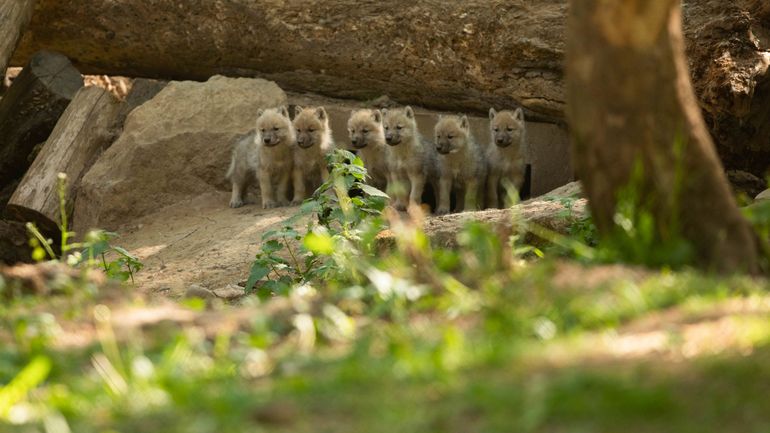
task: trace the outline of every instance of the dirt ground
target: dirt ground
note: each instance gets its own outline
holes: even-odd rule
[[[250,265],[261,243],[261,236],[266,231],[280,227],[282,221],[294,214],[298,208],[292,207],[264,210],[258,204],[249,204],[237,209],[228,208],[229,192],[209,192],[191,200],[174,204],[117,229],[120,236],[114,243],[127,249],[138,256],[145,266],[136,276],[136,287],[145,294],[175,297],[182,296],[190,285],[197,284],[213,291],[224,289],[231,285],[242,283],[247,279]]]

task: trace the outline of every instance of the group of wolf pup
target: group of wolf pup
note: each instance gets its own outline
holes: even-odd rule
[[[363,161],[368,171],[370,185],[389,192],[392,207],[404,211],[409,205],[420,205],[426,184],[431,185],[436,199],[434,214],[476,210],[484,207],[495,208],[502,206],[501,192],[512,185],[518,192],[524,179],[524,151],[526,144],[526,129],[522,109],[499,111],[490,108],[490,142],[480,146],[474,138],[466,115],[441,115],[435,126],[433,141],[424,139],[418,131],[413,108],[408,107],[378,110],[368,109],[353,110],[347,122],[350,146]],[[247,187],[256,180],[260,188],[263,208],[299,204],[328,177],[325,156],[335,148],[326,110],[322,107],[296,107],[293,121],[286,107],[258,110],[255,132],[236,143],[227,176],[232,183],[231,207],[236,208],[244,204]],[[456,194],[454,209],[450,209],[452,193]],[[294,199],[287,199],[291,187]]]

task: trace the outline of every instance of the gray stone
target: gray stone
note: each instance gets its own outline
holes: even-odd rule
[[[74,221],[76,231],[82,233],[91,228],[113,229],[165,206],[184,201],[208,192],[229,190],[230,186],[225,179],[232,144],[236,137],[253,129],[258,109],[286,104],[286,95],[275,83],[260,79],[230,78],[216,76],[205,82],[171,82],[153,98],[132,111],[127,118],[121,135],[109,149],[105,151],[83,178],[75,205]]]

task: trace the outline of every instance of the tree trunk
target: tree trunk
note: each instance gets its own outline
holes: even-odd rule
[[[53,129],[57,121],[79,88],[83,86],[83,80],[80,74],[71,64],[67,58],[59,54],[47,52],[40,52],[35,54],[0,101],[0,188],[24,175],[31,163],[30,156],[36,146],[46,140]]]
[[[4,74],[9,63],[11,57],[27,26],[30,21],[34,7],[34,0],[0,0],[0,75]]]
[[[14,219],[25,222],[31,221],[47,233],[56,233],[57,225],[60,221],[60,200],[58,194],[58,172],[66,173],[68,178],[67,199],[67,209],[71,210],[77,187],[82,176],[91,166],[100,153],[114,141],[118,114],[120,106],[110,92],[98,87],[85,87],[78,92],[62,116],[48,139],[11,198],[7,207],[8,212]]]
[[[621,188],[630,184],[639,191],[638,202],[647,207],[655,219],[656,238],[662,242],[680,234],[695,247],[702,264],[723,271],[758,271],[757,248],[753,232],[738,210],[700,112],[690,81],[684,50],[681,15],[681,2],[677,0],[571,0],[568,27],[567,78],[567,116],[573,132],[573,155],[576,169],[583,182],[595,222],[603,234],[612,232]],[[643,178],[631,176],[636,164],[641,164]]]

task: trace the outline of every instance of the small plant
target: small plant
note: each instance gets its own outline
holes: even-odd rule
[[[634,167],[626,186],[620,189],[616,198],[615,213],[611,230],[607,233],[600,234],[587,210],[584,216],[576,216],[573,211],[575,199],[570,197],[555,199],[566,208],[559,216],[570,221],[566,237],[539,227],[528,226],[531,232],[558,246],[561,254],[591,262],[621,262],[645,265],[654,267],[665,266],[677,268],[692,264],[695,259],[695,251],[691,243],[683,237],[681,224],[678,219],[678,192],[681,188],[682,178],[681,167],[677,167],[672,197],[665,207],[666,212],[657,214],[653,213],[653,209],[660,208],[654,200],[661,200],[641,190],[644,175],[642,165],[639,161]]]
[[[85,266],[93,268],[98,267],[102,268],[108,277],[124,281],[130,280],[134,282],[133,274],[142,269],[143,265],[140,260],[121,247],[111,245],[110,241],[118,234],[101,230],[93,230],[86,235],[84,242],[70,242],[76,233],[69,230],[66,202],[67,177],[65,173],[58,173],[58,193],[60,205],[60,220],[58,227],[61,234],[60,243],[61,254],[58,259],[62,262],[74,267]],[[30,245],[33,249],[32,256],[33,260],[40,262],[46,260],[58,260],[53,249],[53,239],[47,239],[33,223],[29,222],[26,226],[30,236]],[[107,257],[116,257],[108,262]]]
[[[336,272],[343,255],[358,255],[372,251],[375,237],[383,226],[381,215],[388,197],[385,193],[365,183],[367,176],[362,160],[348,151],[339,149],[326,157],[329,170],[328,178],[301,207],[298,214],[288,219],[280,230],[266,232],[262,237],[262,245],[252,265],[245,289],[249,293],[261,279],[268,278],[259,288],[265,289],[259,292],[261,296],[287,295],[292,287],[324,278]],[[295,227],[300,220],[308,218],[304,235]]]
[[[117,279],[123,281],[131,280],[134,284],[134,274],[143,268],[143,263],[137,258],[121,247],[111,245],[109,241],[118,236],[116,233],[99,230],[93,230],[86,235],[86,241],[81,245],[85,248],[78,254],[81,259],[81,263],[84,261],[91,265],[95,265],[102,268],[109,278]],[[108,256],[115,257],[113,260],[107,261]]]
[[[742,208],[744,215],[752,225],[757,236],[758,244],[763,255],[762,266],[766,272],[770,271],[770,200],[765,200],[754,203],[753,205]]]

